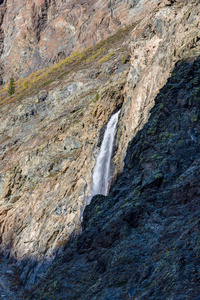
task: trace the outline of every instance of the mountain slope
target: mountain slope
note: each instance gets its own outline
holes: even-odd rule
[[[83,209],[90,199],[92,180],[92,170],[94,166],[100,128],[105,125],[109,117],[116,108],[122,105],[124,98],[123,91],[126,77],[130,67],[130,62],[123,63],[122,57],[128,55],[130,39],[128,33],[132,30],[132,26],[121,30],[115,35],[91,48],[73,55],[52,68],[32,74],[23,81],[16,81],[15,94],[10,97],[6,96],[6,88],[0,91],[2,97],[0,114],[1,120],[0,132],[1,136],[0,152],[1,156],[1,170],[0,185],[1,189],[0,206],[0,229],[1,241],[0,248],[6,257],[15,258],[21,272],[21,278],[28,288],[45,270],[58,251],[62,251],[62,247],[67,243],[71,235],[78,234],[81,230],[81,222]]]
[[[126,157],[125,168],[129,167],[132,173],[131,151],[126,155],[128,143],[147,122],[156,96],[171,75],[174,67],[180,59],[193,60],[200,55],[200,4],[198,0],[154,1],[136,1],[129,3],[122,1],[116,1],[111,3],[115,8],[112,15],[109,1],[104,2],[102,14],[99,18],[95,17],[101,12],[100,1],[92,1],[97,10],[91,12],[87,2],[79,1],[56,1],[57,9],[52,12],[55,1],[35,1],[34,9],[29,9],[34,3],[22,0],[17,2],[5,1],[1,4],[1,23],[5,36],[2,51],[7,66],[6,76],[10,77],[15,66],[21,65],[14,72],[15,82],[15,93],[8,97],[8,86],[2,86],[0,92],[0,250],[8,262],[16,266],[17,272],[26,288],[30,289],[45,274],[55,257],[60,254],[69,242],[82,232],[81,222],[84,208],[91,201],[92,173],[105,126],[112,114],[121,107],[121,111],[112,160],[113,183],[123,170]],[[171,174],[173,169],[188,167],[188,162],[177,164],[179,158],[171,158],[175,165],[167,167],[168,161],[163,162],[164,171],[156,173],[155,169],[159,157],[158,153],[167,147],[165,143],[148,150],[139,145],[140,152],[145,152],[153,159],[150,163],[144,154],[145,163],[144,170],[138,164],[138,183],[151,175],[153,183],[162,181],[163,172]],[[26,74],[30,64],[20,58],[20,40],[29,50],[26,54],[31,64],[35,64],[32,55],[36,48],[54,35],[46,34],[52,30],[53,23],[59,36],[61,26],[69,40],[63,38],[61,42],[56,34],[57,45],[52,38],[48,41],[49,51],[41,46],[45,53],[41,62],[37,55],[33,57],[42,65],[36,65],[36,69],[54,63],[54,65],[32,73],[26,78],[17,78]],[[84,50],[76,52],[57,63],[60,58],[53,60],[54,54],[60,46],[66,47],[76,37],[81,27],[81,34],[76,44],[78,48],[69,48],[69,54],[83,46]],[[74,35],[69,35],[63,23],[68,18],[66,26],[72,21],[78,22]],[[98,38],[88,39],[94,28],[89,25],[98,23]],[[25,42],[17,33],[24,28],[27,40]],[[118,197],[125,192],[117,186],[114,197]],[[67,14],[70,4],[74,5],[70,12],[76,16],[70,19],[70,14]],[[78,12],[85,7],[86,11],[77,20]],[[196,75],[195,71],[187,74],[189,81]],[[93,17],[84,23],[84,17],[87,13]],[[160,133],[161,141],[172,133],[166,132],[164,136]],[[107,243],[112,243],[112,234],[108,234]],[[194,122],[198,116],[190,112]],[[192,138],[196,139],[195,133],[188,131]],[[8,11],[13,16],[8,23]],[[34,35],[32,40],[26,31]],[[168,108],[170,116],[173,104]],[[174,141],[179,142],[177,132]],[[145,140],[141,135],[141,140],[145,147]],[[173,118],[181,117],[174,113]],[[193,87],[188,86],[191,94]],[[163,115],[157,112],[162,120]],[[192,147],[189,151],[194,155]],[[17,52],[17,57],[11,54]],[[180,97],[184,98],[186,91]],[[92,47],[85,47],[94,43]]]
[[[1,17],[0,22],[1,48],[0,54],[1,56],[1,67],[0,71],[1,77],[1,81],[7,82],[10,77],[25,77],[39,69],[47,67],[72,54],[89,46],[92,46],[116,32],[119,28],[129,25],[133,22],[133,16],[136,20],[141,18],[149,9],[148,5],[149,1],[144,0],[138,1],[133,1],[87,0],[88,1],[80,0],[52,0],[36,0],[38,1],[22,0],[13,1],[11,0],[5,0],[0,2],[0,13]],[[152,6],[157,1],[151,0]],[[136,9],[136,7],[139,1],[139,5]]]
[[[199,299],[200,293],[199,241],[200,222],[199,218],[200,208],[200,151],[200,57],[195,62],[180,62],[173,72],[171,77],[156,98],[149,121],[129,144],[125,161],[125,167],[123,172],[112,187],[109,197],[95,196],[89,206],[85,208],[82,234],[73,242],[67,246],[63,256],[55,262],[46,277],[33,291],[29,299],[155,299]]]

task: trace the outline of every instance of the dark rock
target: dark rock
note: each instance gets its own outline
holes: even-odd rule
[[[40,91],[37,97],[39,103],[44,101],[47,97],[47,91],[43,90],[44,91]]]
[[[141,218],[141,213],[143,212],[141,208],[137,207],[133,208],[132,208],[126,212],[125,213],[124,218],[123,216],[123,220],[127,222],[127,223],[131,225],[131,227],[136,228],[138,227],[139,221],[140,216]]]
[[[97,262],[96,266],[95,267],[96,271],[101,274],[105,273],[106,269],[106,265],[104,261],[102,261],[104,260],[100,258]]]
[[[89,77],[92,79],[94,79],[98,77],[101,72],[97,70],[92,70],[94,71],[90,72]]]

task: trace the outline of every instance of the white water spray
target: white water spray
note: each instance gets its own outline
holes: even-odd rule
[[[92,196],[99,194],[107,195],[109,185],[110,173],[111,158],[113,149],[113,145],[117,127],[118,119],[120,111],[119,111],[113,115],[109,121],[106,128],[103,139],[94,169],[93,174],[93,185]]]

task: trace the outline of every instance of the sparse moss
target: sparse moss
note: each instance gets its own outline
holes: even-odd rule
[[[105,56],[98,61],[98,64],[101,64],[105,62],[114,55],[115,55],[115,52],[111,52],[106,56]]]
[[[96,93],[95,98],[93,101],[95,103],[99,100],[99,96],[100,97],[98,93]]]
[[[125,64],[126,62],[125,56],[122,56],[122,63]]]
[[[198,117],[199,116],[195,115],[191,117],[191,121],[192,123],[197,122],[198,118]]]

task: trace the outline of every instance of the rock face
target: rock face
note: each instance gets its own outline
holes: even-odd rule
[[[133,22],[133,17],[136,20],[150,8],[146,5],[148,0],[134,1],[115,1],[105,0],[101,1],[93,0],[88,1],[78,0],[62,1],[64,0],[39,0],[35,1],[29,0],[19,0],[15,1],[7,0],[0,4],[1,15],[0,28],[1,50],[0,48],[1,62],[4,71],[3,75],[5,83],[11,77],[23,77],[37,70],[50,65],[83,48],[93,45],[115,32],[120,28]],[[157,0],[150,0],[151,5]]]
[[[118,153],[117,154],[119,166],[119,171],[123,165],[123,161],[125,157],[127,145],[131,137],[136,134],[138,130],[142,128],[149,118],[149,110],[153,107],[155,98],[159,90],[165,84],[178,60],[190,57],[194,57],[199,55],[200,47],[200,5],[198,1],[159,1],[157,7],[142,20],[134,29],[132,35],[132,42],[131,47],[132,51],[131,68],[127,80],[126,91],[127,97],[123,107],[120,126],[122,133],[119,143]]]
[[[162,194],[161,199],[170,199],[173,190],[170,184],[178,179],[181,173],[185,172],[196,158],[198,143],[195,131],[198,118],[197,104],[189,104],[193,96],[198,98],[198,91],[194,89],[193,75],[198,88],[199,82],[196,69],[199,64],[193,65],[194,69],[176,80],[187,82],[189,91],[175,80],[173,89],[180,92],[179,96],[175,95],[175,105],[169,90],[168,103],[162,99],[167,125],[174,127],[174,133],[167,133],[167,129],[158,127],[159,137],[155,134],[155,140],[147,129],[147,145],[144,138],[134,140],[130,151],[126,154],[128,142],[147,122],[157,93],[166,82],[177,62],[181,59],[193,59],[199,55],[200,48],[199,17],[200,6],[199,1],[135,1],[130,3],[119,1],[112,2],[106,1],[76,1],[72,2],[56,1],[14,2],[8,0],[0,5],[2,12],[1,23],[3,44],[1,57],[7,79],[11,74],[23,76],[41,67],[52,63],[83,46],[88,46],[116,31],[116,33],[95,46],[71,56],[52,68],[41,72],[30,75],[28,79],[16,82],[15,96],[7,97],[5,88],[0,91],[0,153],[1,157],[0,164],[0,249],[3,254],[17,263],[19,275],[28,289],[42,276],[55,256],[62,252],[81,230],[82,215],[84,208],[90,201],[93,168],[105,125],[112,113],[122,105],[112,164],[114,181],[124,167],[124,157],[126,170],[111,193],[111,199],[121,205],[126,193],[133,203],[128,201],[130,212],[122,211],[123,217],[121,223],[121,213],[118,206],[109,208],[110,202],[106,197],[100,212],[94,201],[87,210],[83,225],[84,231],[76,249],[65,256],[66,261],[74,255],[78,265],[83,254],[83,270],[87,259],[104,273],[107,263],[102,256],[99,263],[99,251],[104,253],[103,248],[108,248],[119,238],[124,238],[125,233],[121,233],[112,216],[120,216],[117,220],[127,234],[144,219],[144,225],[151,210],[155,211],[156,204],[149,210],[143,210],[140,194],[155,188],[155,201],[161,201],[158,195]],[[180,163],[178,154],[171,160],[162,161],[163,170],[158,169],[156,153],[168,149],[164,139],[162,145],[152,146],[149,140],[159,143],[166,135],[171,139],[175,133],[173,142],[178,148],[178,125],[170,119],[179,118],[178,112],[170,115],[174,104],[178,110],[182,98],[195,124],[184,118],[185,125],[180,122],[180,130],[186,130],[195,143],[195,150],[187,136],[182,136],[188,149],[182,148],[190,155],[188,161]],[[74,285],[74,276],[67,287],[72,293],[69,299],[80,297],[80,293],[89,297],[84,289],[93,283],[83,284],[85,276],[80,284],[80,292],[71,289],[70,284]],[[98,234],[100,223],[105,230],[105,236],[100,239],[100,250],[93,252],[93,237]],[[170,190],[170,198],[165,198],[164,192],[165,172],[169,175],[170,181],[166,183]],[[92,209],[91,221],[97,217],[99,224],[87,228],[89,209]],[[143,153],[144,162],[137,161],[139,152]],[[93,279],[100,278],[98,274],[91,272]],[[163,119],[161,107],[157,115]],[[108,298],[116,293],[115,287]],[[126,191],[127,185],[131,186],[131,191]],[[117,31],[123,24],[128,26]],[[190,66],[184,65],[183,70],[187,70]],[[89,259],[84,255],[89,250]],[[98,283],[94,289],[94,296],[98,287]],[[97,204],[103,200],[97,197]],[[137,177],[132,177],[135,169]],[[156,190],[161,185],[163,191]],[[171,156],[172,145],[168,152]],[[94,209],[99,213],[95,217]],[[133,149],[136,142],[138,149]],[[153,228],[160,225],[151,224]],[[121,250],[116,248],[118,255]],[[168,83],[166,94],[170,87]],[[147,230],[141,227],[143,233]],[[140,245],[139,239],[136,244]]]
[[[129,36],[123,36],[124,32],[117,33],[118,41],[110,44],[116,49],[112,55],[94,59],[94,48],[88,58],[87,70],[80,64],[60,81],[54,82],[35,95],[32,90],[30,97],[22,99],[17,96],[20,87],[16,86],[16,94],[9,103],[1,103],[1,126],[0,130],[1,138],[0,154],[1,158],[0,162],[1,168],[0,187],[1,191],[0,204],[0,248],[4,255],[16,260],[21,276],[21,280],[25,283],[27,288],[31,286],[47,268],[52,259],[68,242],[71,237],[80,233],[83,208],[90,202],[92,183],[92,171],[94,167],[99,137],[99,131],[106,123],[111,115],[124,101],[124,84],[130,67],[130,63],[123,63],[121,58],[122,52],[126,57],[130,41]],[[119,41],[122,33],[123,43]],[[108,47],[108,42],[104,42],[105,47]],[[27,92],[22,92],[25,98]],[[120,48],[125,46],[125,50]]]
[[[185,62],[176,67],[167,83],[160,91],[157,97],[148,122],[144,127],[128,145],[124,171],[112,187],[108,197],[98,195],[93,198],[91,203],[84,211],[83,232],[75,241],[67,246],[63,256],[56,261],[46,277],[28,297],[28,299],[48,299],[52,297],[59,299],[185,299],[199,299],[200,291],[199,242],[200,228],[199,224],[200,204],[200,152],[200,58],[194,62]]]

